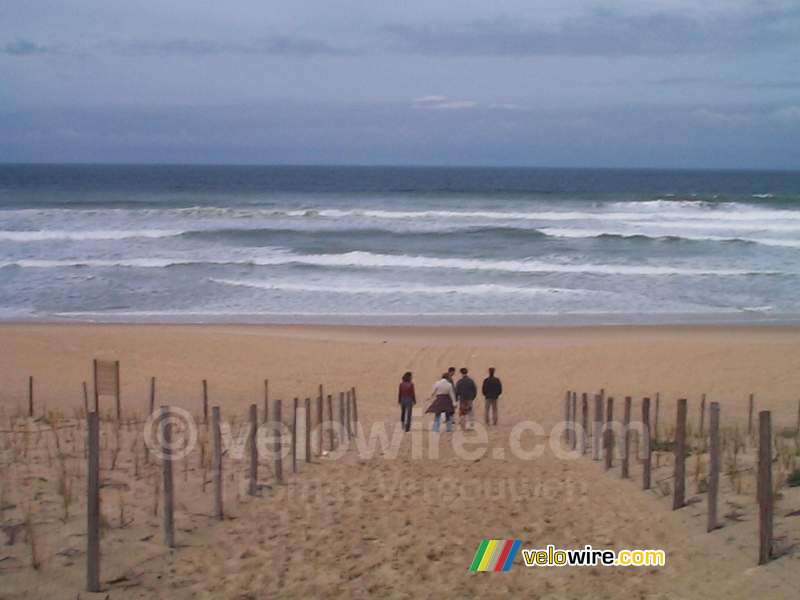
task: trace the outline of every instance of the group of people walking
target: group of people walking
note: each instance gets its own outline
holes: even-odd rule
[[[445,417],[446,429],[449,433],[453,428],[453,418],[458,407],[460,429],[465,430],[473,422],[474,404],[478,394],[476,383],[469,375],[467,368],[460,368],[461,377],[454,383],[456,368],[451,366],[434,385],[429,399],[431,403],[425,411],[434,415],[432,431],[439,432],[441,416]],[[488,375],[482,383],[481,392],[484,397],[486,424],[497,425],[498,400],[502,392],[502,383],[495,373],[495,367],[488,369]],[[406,432],[410,431],[413,406],[417,403],[412,372],[405,372],[402,377],[398,392],[398,402],[401,407],[401,421]]]

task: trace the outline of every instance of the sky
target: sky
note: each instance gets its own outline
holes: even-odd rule
[[[403,2],[315,0],[277,1],[143,0],[125,3],[91,0],[0,0],[0,162],[120,162],[495,165],[800,169],[800,2],[796,0],[467,0],[408,0]]]

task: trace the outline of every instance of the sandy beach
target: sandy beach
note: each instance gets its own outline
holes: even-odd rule
[[[564,391],[598,392],[621,399],[631,395],[636,411],[642,397],[660,395],[662,436],[670,437],[677,397],[688,398],[690,427],[696,430],[701,393],[720,404],[724,431],[746,427],[748,394],[755,394],[756,410],[772,410],[773,429],[787,453],[797,453],[791,431],[797,424],[800,391],[800,328],[748,326],[503,328],[345,327],[253,325],[0,324],[0,405],[3,433],[3,525],[10,542],[0,548],[0,597],[93,597],[85,593],[85,470],[81,435],[82,381],[91,382],[91,358],[120,360],[123,418],[140,421],[145,417],[151,376],[157,379],[157,404],[172,404],[200,415],[203,378],[208,381],[209,404],[220,406],[223,417],[241,423],[251,402],[261,406],[266,378],[271,399],[316,398],[320,383],[332,395],[356,387],[361,426],[368,434],[375,422],[393,427],[399,416],[395,390],[402,371],[413,370],[419,396],[426,396],[437,376],[450,365],[467,368],[479,382],[493,365],[504,383],[499,425],[488,429],[488,447],[507,449],[501,460],[488,453],[474,461],[457,456],[450,441],[475,433],[442,433],[439,459],[413,458],[411,436],[403,437],[396,457],[360,458],[355,443],[341,460],[315,457],[281,485],[273,481],[271,462],[261,459],[259,477],[265,496],[253,500],[238,491],[246,461],[230,461],[226,485],[226,519],[212,520],[208,467],[196,451],[175,466],[177,549],[164,548],[154,486],[160,472],[155,460],[144,463],[140,424],[123,424],[117,432],[104,421],[103,492],[102,585],[111,598],[397,597],[476,596],[718,598],[792,597],[798,585],[800,488],[781,488],[777,497],[775,535],[782,557],[759,568],[752,439],[743,439],[742,474],[723,480],[720,501],[721,530],[705,532],[705,496],[697,486],[706,468],[701,457],[687,461],[687,507],[670,511],[671,452],[654,455],[653,490],[641,491],[639,464],[633,461],[630,481],[621,480],[618,463],[609,472],[588,456],[566,462],[548,452],[529,462],[508,451],[509,433],[518,422],[532,420],[548,428],[562,419]],[[519,555],[508,574],[468,573],[469,565],[482,539],[522,539],[522,548],[660,548],[668,558],[664,567],[525,567]],[[34,376],[35,415],[54,415],[75,429],[62,434],[57,452],[46,421],[25,419],[29,375]],[[64,516],[56,480],[62,453],[72,482],[70,515]],[[39,568],[32,569],[24,520],[30,512]],[[416,409],[414,429],[430,428],[422,398]],[[124,440],[112,470],[113,435]],[[475,414],[484,419],[481,399]]]

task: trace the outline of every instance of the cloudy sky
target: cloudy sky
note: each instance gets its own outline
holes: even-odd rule
[[[0,161],[45,161],[446,164],[767,168],[800,168],[800,2],[793,0],[409,0],[402,2],[315,0],[277,2],[270,0],[145,0],[123,3],[100,0],[0,0]]]

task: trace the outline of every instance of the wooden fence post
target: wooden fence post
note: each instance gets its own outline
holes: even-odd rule
[[[752,392],[749,396],[748,422],[748,435],[751,435],[752,431],[752,427],[754,407],[754,395]]]
[[[640,455],[645,454],[642,459],[643,475],[643,489],[648,490],[651,486],[651,455],[650,432],[650,398],[643,398],[642,403],[642,415],[643,431],[639,438],[639,445],[644,444],[644,453],[639,450]]]
[[[265,379],[264,382],[264,422],[269,421],[269,379]]]
[[[306,398],[305,401],[305,463],[311,463],[311,417],[310,398]]]
[[[94,412],[99,413],[99,403],[98,382],[98,378],[97,359],[93,359],[93,383],[94,405]]]
[[[212,471],[212,485],[214,493],[214,517],[221,520],[223,517],[223,492],[222,488],[224,479],[222,471],[222,459],[221,434],[220,423],[221,421],[219,405],[212,407],[212,428],[213,448]]]
[[[582,413],[583,442],[582,444],[584,454],[586,451],[588,440],[588,397],[587,393],[582,393]]]
[[[718,497],[720,465],[720,440],[719,429],[720,407],[719,402],[711,402],[710,405],[709,425],[710,429],[710,465],[707,489],[708,493],[708,510],[707,531],[712,531],[718,527],[717,520]]]
[[[117,359],[115,362],[115,385],[116,407],[116,417],[118,421],[121,419],[121,393],[120,370],[120,364]]]
[[[316,409],[317,415],[317,421],[316,426],[318,429],[318,456],[322,456],[323,450],[323,436],[322,432],[323,414],[323,396],[320,395],[317,399]]]
[[[603,400],[601,395],[597,394],[595,397],[595,404],[592,439],[593,443],[592,452],[592,456],[593,460],[601,460],[601,443],[603,419]]]
[[[203,378],[202,382],[203,394],[202,398],[203,420],[203,424],[208,424],[208,399],[207,380]]]
[[[653,438],[657,443],[659,440],[659,426],[660,404],[660,394],[661,393],[657,392],[655,398],[655,410],[653,426]]]
[[[346,438],[347,436],[345,426],[345,396],[344,392],[340,392],[339,399],[339,423],[341,427],[339,433]],[[339,439],[338,444],[344,443],[344,439]]]
[[[330,429],[328,430],[329,436],[329,451],[333,452],[334,446],[334,440],[333,419],[333,398],[331,394],[327,394],[328,417],[328,421],[330,424]]]
[[[565,426],[569,426],[568,425],[570,421],[571,399],[571,391],[567,390],[565,394],[564,403],[564,418]],[[569,429],[564,428],[564,437],[568,446],[569,446],[571,437]]]
[[[34,417],[34,402],[33,387],[34,389],[33,382],[33,376],[29,376],[28,397],[28,413],[29,417]]]
[[[615,443],[613,425],[613,407],[614,401],[613,397],[607,397],[606,424],[606,429],[604,435],[605,445],[605,469],[608,470],[613,466],[613,451]]]
[[[357,432],[359,422],[357,404],[356,388],[354,386],[350,389],[352,390],[353,416],[353,422],[356,427]]]
[[[295,396],[293,403],[292,430],[291,429],[292,445],[292,473],[295,474],[298,472],[297,461],[297,423],[298,403],[299,399]]]
[[[257,410],[257,404],[251,404],[249,411],[249,418],[251,425],[249,433],[250,452],[249,485],[249,496],[255,496],[258,494],[258,462],[257,441],[256,437],[258,421]]]
[[[172,435],[172,424],[168,421],[164,423],[163,429],[164,445],[161,449],[162,455],[163,491],[164,504],[163,513],[164,532],[166,545],[170,548],[175,548],[174,533],[174,493],[171,451]],[[169,406],[161,406],[162,414],[161,421],[165,420],[165,416],[170,412]]]
[[[576,413],[577,405],[577,392],[573,391],[571,397],[571,420],[572,428],[570,431],[571,450],[574,451],[577,445],[577,431],[576,433],[577,417]]]
[[[704,392],[701,396],[700,414],[699,423],[699,434],[702,439],[704,436],[705,412],[706,412],[706,395]]]
[[[797,422],[795,435],[800,437],[800,400],[798,400],[798,405]]]
[[[84,412],[84,416],[88,417],[89,412],[88,399],[88,389],[87,382],[83,380],[82,385],[83,390]]]
[[[622,445],[622,465],[621,474],[622,478],[629,478],[629,464],[630,442],[630,437],[628,429],[630,421],[632,404],[632,398],[628,396],[625,400],[623,418],[623,435],[620,441]]]
[[[282,450],[282,429],[278,431],[279,435],[275,437],[275,441],[273,445],[273,451],[275,458],[275,477],[278,483],[283,483],[282,464],[282,458],[281,454]],[[274,415],[273,420],[277,423],[282,423],[282,402],[279,398],[273,401],[274,409]]]
[[[758,564],[764,564],[772,558],[773,552],[773,495],[771,469],[772,457],[771,411],[759,411],[759,418],[758,480],[759,511],[759,559]]]
[[[87,489],[87,591],[92,592],[100,592],[99,578],[100,568],[100,492],[99,454],[100,450],[99,439],[99,420],[97,412],[87,413],[88,441]]]
[[[351,410],[351,406],[352,400],[351,391],[346,391],[346,419],[345,428],[348,436],[348,440],[352,432],[351,425],[352,421],[351,419],[352,415]]]
[[[155,399],[156,391],[156,377],[151,377],[150,387],[149,404],[149,408],[148,417],[153,414],[154,410]]]
[[[673,510],[679,509],[685,506],[685,469],[686,447],[686,433],[687,403],[687,399],[679,399],[677,406],[676,436],[674,450],[674,481]]]

